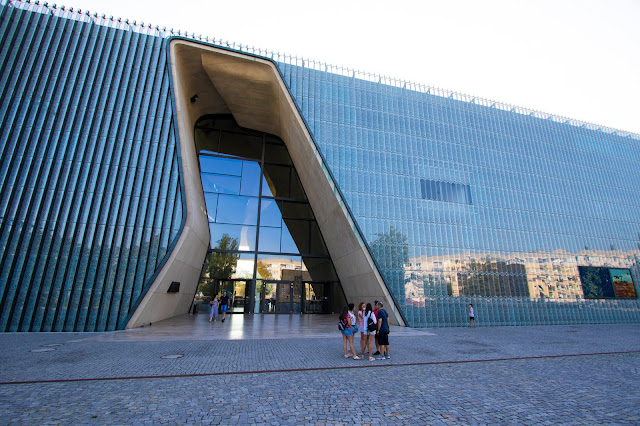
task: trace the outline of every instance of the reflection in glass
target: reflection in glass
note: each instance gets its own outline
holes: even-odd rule
[[[290,198],[290,179],[291,167],[287,166],[282,166],[270,164],[264,164],[264,174],[262,192],[262,196],[275,197],[279,197]]]
[[[257,224],[258,202],[258,198],[252,197],[225,195],[219,195],[218,205],[217,222],[222,223],[240,224],[253,225]]]
[[[275,144],[268,141],[265,147],[265,162],[272,163],[287,165],[291,165],[291,160],[289,154],[285,145],[281,143]]]
[[[310,224],[310,228],[311,246],[309,251],[311,254],[328,256],[328,251],[323,240],[318,226],[316,221],[312,221]]]
[[[281,232],[281,228],[267,227],[260,227],[259,244],[258,250],[262,252],[281,252],[280,242]]]
[[[219,240],[224,234],[228,234],[233,238],[239,240],[239,245],[238,250],[243,251],[251,251],[255,250],[256,226],[238,225],[211,223],[210,226],[210,230],[212,246],[215,246],[214,242]]]
[[[262,155],[262,136],[255,136],[244,133],[234,133],[223,131],[222,134],[220,144],[220,153],[246,158],[261,159]]]
[[[310,277],[304,268],[301,257],[299,256],[281,255],[274,255],[258,254],[258,261],[264,265],[265,271],[267,271],[273,280],[283,280],[292,281],[295,277],[299,277],[304,280],[309,280]]]
[[[298,248],[287,226],[282,229],[281,238],[281,249],[283,253],[299,253]]]
[[[206,173],[212,173],[226,175],[240,176],[242,172],[242,162],[238,160],[221,157],[216,157],[208,155],[200,155],[199,157],[201,172]]]
[[[208,219],[209,222],[216,222],[216,215],[218,199],[218,194],[212,193],[205,193],[204,195],[205,199],[205,203],[207,211]]]
[[[295,169],[292,169],[291,173],[290,192],[290,198],[295,199],[307,199],[305,194],[301,183]]]
[[[268,199],[263,199],[261,202],[260,225],[263,226],[280,227],[282,220],[282,215],[280,211],[280,208],[276,200]]]
[[[313,214],[285,146],[279,139],[268,135],[264,136],[240,129],[231,118],[208,117],[202,121],[211,127],[220,126],[223,130],[219,147],[211,141],[196,141],[196,146],[209,153],[218,148],[220,154],[242,157],[237,159],[210,155],[200,155],[201,174],[210,228],[212,253],[208,257],[211,265],[230,256],[235,263],[231,272],[213,266],[203,269],[202,283],[216,283],[240,295],[238,300],[243,300],[240,312],[290,312],[294,308],[298,313],[303,307],[303,280],[324,280],[333,287],[337,277]],[[340,300],[342,296],[338,291],[328,290]],[[260,161],[264,147],[266,164]],[[313,265],[313,278],[306,266]],[[305,257],[304,264],[299,253],[314,257]],[[204,133],[196,129],[196,139]],[[279,281],[280,285],[268,281]],[[263,253],[284,253],[267,255]]]
[[[299,219],[314,219],[313,213],[308,203],[293,202],[287,201],[282,201],[283,211],[283,216],[288,218]]]
[[[259,196],[260,175],[261,175],[259,162],[243,161],[242,174],[241,189],[240,194],[243,195],[255,196]]]
[[[241,179],[240,177],[224,175],[217,175],[206,173],[202,173],[201,176],[203,188],[204,192],[210,192],[230,194],[239,194]]]

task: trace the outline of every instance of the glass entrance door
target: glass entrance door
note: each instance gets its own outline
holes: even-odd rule
[[[275,280],[266,280],[262,282],[260,294],[260,313],[300,313],[302,296],[301,291],[302,286],[300,282]]]
[[[219,291],[222,296],[225,292],[229,297],[229,302],[228,313],[243,313],[248,312],[248,301],[247,294],[248,280],[240,280],[234,279],[232,280],[220,280],[219,287]]]
[[[292,311],[291,305],[292,301],[292,282],[277,282],[276,303],[276,313],[291,313]]]
[[[304,285],[304,313],[330,313],[329,299],[331,282],[316,282],[308,281],[303,283]]]

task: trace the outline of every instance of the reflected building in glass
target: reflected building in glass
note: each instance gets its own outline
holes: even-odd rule
[[[469,96],[266,51],[89,13],[19,1],[1,1],[0,6],[0,178],[0,331],[97,331],[123,329],[189,312],[196,295],[229,294],[232,314],[336,313],[346,302],[383,300],[394,324],[416,327],[465,326],[468,303],[474,304],[478,325],[520,325],[640,322],[640,136]]]

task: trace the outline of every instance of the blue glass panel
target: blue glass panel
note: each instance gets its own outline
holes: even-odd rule
[[[281,228],[266,227],[262,226],[260,228],[258,250],[262,252],[273,252],[277,253],[281,251]]]
[[[216,215],[219,195],[211,193],[204,193],[207,212],[209,222],[216,222]]]
[[[211,192],[227,194],[239,194],[240,192],[241,179],[239,176],[217,175],[205,173],[201,173],[203,188],[204,192]]]
[[[206,173],[224,174],[225,175],[241,176],[242,172],[243,164],[242,160],[228,159],[228,158],[200,155],[199,157],[201,172]]]
[[[281,249],[283,253],[292,253],[296,254],[301,253],[289,230],[286,226],[282,228],[281,239]]]
[[[259,163],[255,162],[243,161],[242,175],[240,195],[259,196],[259,189],[261,172]]]
[[[221,223],[257,225],[258,203],[258,198],[254,197],[235,196],[227,195],[219,195],[216,222]]]
[[[263,199],[261,203],[260,224],[261,226],[280,227],[281,225],[282,216],[279,205],[275,200],[267,199]]]
[[[218,244],[223,235],[228,235],[233,239],[237,240],[239,246],[239,250],[244,251],[254,251],[256,248],[256,226],[238,225],[222,224],[215,223],[210,224],[211,246],[214,249]]]

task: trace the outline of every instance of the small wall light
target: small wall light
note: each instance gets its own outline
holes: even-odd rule
[[[190,98],[190,102],[192,103],[195,103],[199,98],[197,94],[195,94]]]

